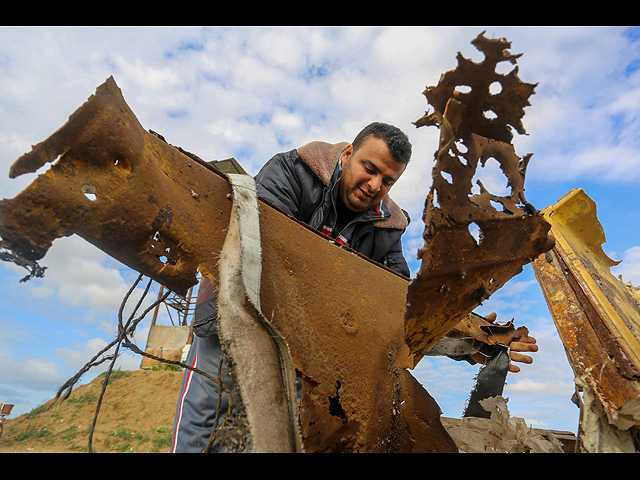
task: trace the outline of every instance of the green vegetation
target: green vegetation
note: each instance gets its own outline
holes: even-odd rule
[[[154,371],[181,371],[182,367],[178,365],[171,364],[165,363],[161,363],[159,364],[153,365],[151,369]]]
[[[131,371],[123,371],[118,369],[118,370],[112,370],[109,376],[108,385],[120,378],[125,377],[127,377],[131,375]],[[99,374],[98,378],[105,377],[106,377],[106,372]],[[102,384],[104,381],[103,379]]]
[[[182,377],[174,372],[174,365],[162,364],[152,370],[124,371],[116,370],[111,373],[92,440],[92,451],[99,453],[113,452],[124,453],[168,453],[171,443],[175,403]],[[95,413],[96,406],[104,385],[105,375],[102,374],[89,384],[81,386],[66,399],[48,402],[19,417],[5,422],[3,435],[0,439],[0,452],[23,451],[48,452],[86,452],[88,448],[88,438]],[[121,379],[132,376],[126,382]]]

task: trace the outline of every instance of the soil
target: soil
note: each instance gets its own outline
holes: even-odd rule
[[[149,370],[113,371],[103,399],[92,440],[92,453],[169,453],[174,415],[183,375],[182,371]],[[88,451],[90,429],[95,415],[97,402],[102,390],[104,376],[100,376],[91,382],[74,389],[67,400],[50,401],[28,413],[14,419],[5,419],[3,433],[0,439],[0,453],[79,453]]]

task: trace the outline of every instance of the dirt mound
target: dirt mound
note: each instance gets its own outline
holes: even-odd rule
[[[165,453],[169,451],[172,433],[172,426],[183,373],[179,371],[145,370],[113,372],[102,403],[92,442],[92,452],[103,453],[130,452],[135,453]],[[88,451],[88,438],[104,379],[104,374],[88,384],[77,387],[65,401],[49,402],[20,417],[5,420],[3,434],[0,440],[0,452],[67,453]]]

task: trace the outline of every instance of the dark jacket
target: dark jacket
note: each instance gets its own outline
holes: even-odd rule
[[[336,220],[337,185],[342,173],[341,165],[339,159],[347,143],[333,144],[322,142],[312,142],[295,150],[277,154],[265,164],[256,177],[258,195],[293,217],[328,235],[372,260],[409,278],[410,272],[402,252],[401,237],[409,223],[409,215],[387,196],[377,205],[356,215],[351,222],[338,232],[334,231]]]
[[[409,277],[410,272],[402,252],[401,237],[409,223],[409,216],[387,196],[379,204],[355,216],[352,221],[339,232],[333,232],[336,221],[337,184],[342,173],[339,157],[348,143],[336,144],[313,142],[295,150],[278,154],[268,161],[255,177],[258,195],[293,217],[328,235],[332,234],[337,241],[404,276]],[[197,299],[193,325],[194,333],[200,337],[206,337],[215,334],[217,313],[217,289],[213,287],[207,277],[203,277]]]

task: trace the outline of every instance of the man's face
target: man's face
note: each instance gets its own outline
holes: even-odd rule
[[[341,159],[343,172],[339,186],[339,197],[348,209],[358,212],[363,211],[376,204],[385,196],[392,186],[399,178],[405,169],[406,165],[395,160],[390,153],[385,141],[376,137],[370,136],[363,142],[358,150],[354,152],[351,143],[345,150]]]

